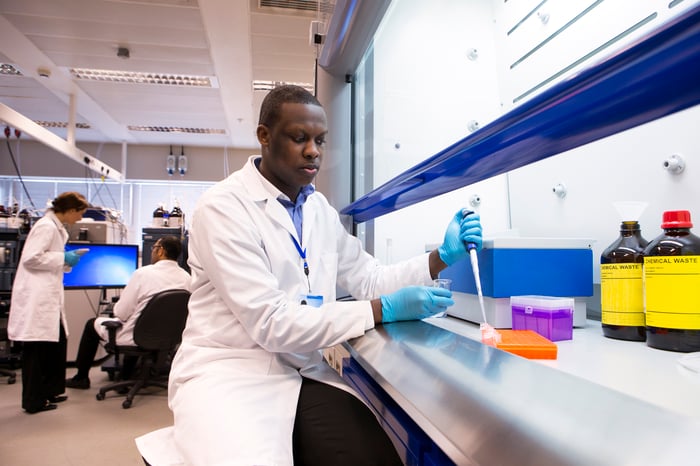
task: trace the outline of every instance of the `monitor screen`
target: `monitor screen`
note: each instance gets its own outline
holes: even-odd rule
[[[138,266],[138,260],[139,246],[127,244],[66,243],[65,251],[77,250],[85,248],[89,250],[82,255],[79,261],[70,272],[64,273],[63,283],[65,288],[121,288],[125,287],[131,276]]]

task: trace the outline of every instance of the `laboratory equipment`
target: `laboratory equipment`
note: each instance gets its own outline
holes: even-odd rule
[[[433,286],[439,288],[448,289],[446,290],[451,290],[451,285],[452,281],[450,279],[438,278],[433,281]],[[433,317],[444,317],[447,315],[446,311],[434,315]]]
[[[158,207],[154,210],[153,214],[152,225],[154,227],[167,227],[166,220],[166,214],[170,215],[169,214],[163,205],[158,205]]]
[[[138,266],[138,256],[139,250],[138,245],[126,244],[90,244],[89,253],[82,255],[81,259],[73,266],[71,271],[64,273],[63,283],[65,289],[118,288],[124,288]],[[67,243],[65,248],[66,252],[84,249],[84,243]]]
[[[700,237],[691,233],[692,224],[690,212],[685,210],[663,212],[661,228],[665,231],[649,243],[644,252],[643,276],[644,282],[647,346],[673,351],[688,352],[700,351]]]
[[[601,320],[603,335],[610,338],[634,341],[646,341],[646,334],[643,295],[642,269],[644,260],[643,255],[644,248],[648,245],[648,241],[642,237],[638,219],[647,203],[628,203],[614,203],[622,218],[619,237],[602,252],[600,260],[601,294]]]
[[[584,327],[586,323],[586,297],[593,295],[593,256],[591,248],[592,240],[585,238],[544,238],[501,237],[484,240],[482,250],[477,253],[479,273],[487,322],[495,328],[512,328],[511,296],[530,295],[558,296],[574,298],[574,327]],[[448,315],[477,323],[484,321],[479,300],[471,259],[459,261],[441,272],[441,278],[451,278],[455,305],[448,309]]]
[[[184,224],[184,215],[180,207],[176,204],[171,211],[169,217],[169,222],[168,227],[182,227]]]
[[[446,290],[451,290],[451,285],[452,281],[449,279],[438,278],[433,281],[433,286],[439,288],[448,289]]]
[[[510,330],[506,329],[497,331],[500,338],[493,346],[505,351],[530,359],[556,359],[558,350],[557,346],[552,342],[538,333],[531,330]]]
[[[573,325],[574,303],[573,298],[542,296],[532,295],[534,296],[511,296],[512,324],[512,330],[532,330],[552,341],[572,340],[573,336]]]

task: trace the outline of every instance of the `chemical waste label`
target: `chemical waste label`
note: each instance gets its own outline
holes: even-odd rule
[[[700,256],[653,256],[644,258],[644,267],[643,271],[646,319],[646,325],[656,327],[695,330],[700,330]]]
[[[602,264],[600,269],[601,281],[601,320],[604,324],[628,326],[645,326],[643,294],[643,268],[641,263],[626,263],[624,264]]]

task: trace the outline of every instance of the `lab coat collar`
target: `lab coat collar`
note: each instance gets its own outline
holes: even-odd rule
[[[244,171],[252,170],[255,174],[255,178],[260,181],[260,191],[255,191],[254,186],[250,185],[248,187],[251,193],[255,193],[256,197],[256,200],[268,199],[272,198],[277,199],[281,197],[286,200],[292,201],[291,199],[268,180],[260,173],[258,166],[261,159],[261,155],[256,155],[249,157],[248,162],[244,167]],[[301,189],[308,197],[315,192],[315,186],[311,184]],[[252,176],[246,176],[244,180],[250,180]]]
[[[66,243],[68,239],[69,235],[65,226],[58,218],[52,210],[48,209],[45,213],[45,217],[49,218],[56,226],[62,237],[64,243]]]
[[[296,238],[296,229],[293,224],[292,220],[285,208],[276,200],[280,196],[288,197],[284,194],[264,177],[259,171],[256,165],[256,160],[260,158],[260,155],[252,155],[242,169],[242,181],[253,199],[257,202],[264,202],[266,212],[270,218],[280,225],[292,235]],[[308,209],[304,209],[304,223],[309,224],[314,220],[307,216]],[[306,229],[304,229],[304,237],[306,237]],[[303,238],[301,243],[305,243],[305,238]]]

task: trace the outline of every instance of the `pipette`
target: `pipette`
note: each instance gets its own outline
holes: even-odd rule
[[[471,265],[474,277],[480,307],[482,316],[483,322],[480,326],[482,342],[489,344],[494,344],[500,340],[500,336],[494,328],[488,324],[485,309],[482,289],[481,285],[476,244],[470,242],[465,244],[470,256]],[[463,217],[471,214],[474,212],[466,209],[463,212]]]
[[[487,323],[482,289],[480,280],[480,276],[476,246],[474,243],[469,243],[467,247],[470,255],[470,259],[475,281],[477,292],[479,302],[483,320],[484,323]]]

